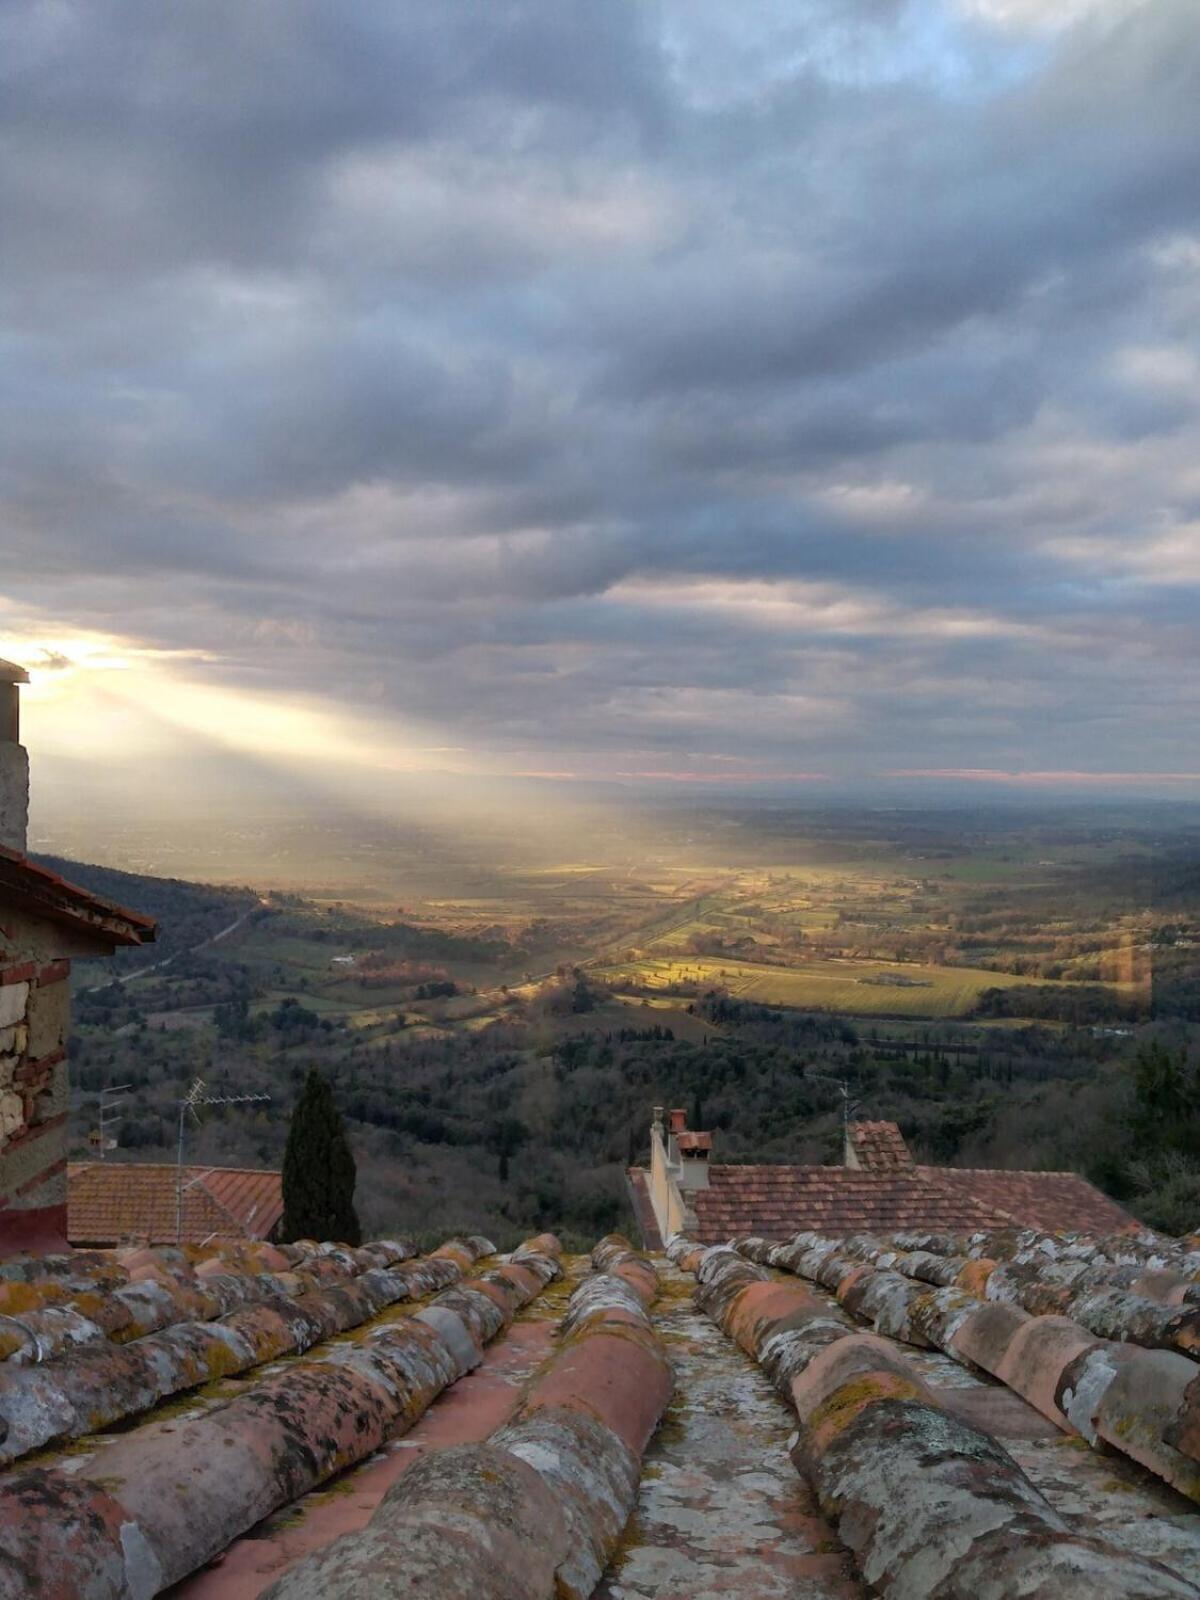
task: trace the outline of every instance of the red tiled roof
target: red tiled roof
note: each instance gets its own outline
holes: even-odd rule
[[[884,1172],[817,1166],[717,1166],[709,1167],[709,1188],[692,1192],[700,1242],[713,1243],[746,1233],[781,1239],[806,1229],[835,1235],[862,1232],[892,1233],[915,1227],[932,1231],[965,1232],[1020,1223],[1052,1230],[1066,1229],[1103,1233],[1135,1226],[1128,1214],[1076,1174],[922,1167]]]
[[[271,1170],[210,1168],[204,1180],[204,1186],[229,1217],[236,1218],[249,1238],[267,1238],[283,1216],[282,1180],[280,1172]]]
[[[879,1174],[841,1167],[767,1166],[710,1166],[708,1188],[692,1192],[700,1242],[718,1242],[743,1233],[782,1239],[804,1229],[836,1234],[866,1231],[896,1231],[916,1224],[932,1230],[966,1231],[989,1226],[1002,1226],[1012,1221],[1008,1213],[985,1206],[967,1194],[945,1189],[906,1173]]]
[[[1030,1171],[999,1169],[916,1167],[917,1175],[960,1193],[967,1193],[990,1208],[1005,1210],[1022,1224],[1052,1232],[1067,1230],[1100,1236],[1139,1227],[1135,1220],[1122,1207],[1076,1173],[1065,1171]]]
[[[680,1151],[711,1151],[713,1142],[713,1138],[710,1132],[685,1131],[676,1134],[677,1145]]]
[[[100,941],[112,945],[140,945],[154,941],[157,925],[153,919],[118,906],[68,882],[56,873],[32,861],[21,853],[0,845],[0,899],[34,915],[88,933]]]
[[[177,1231],[177,1173],[174,1165],[97,1162],[69,1166],[68,1235],[73,1245],[110,1245],[132,1237],[145,1238],[152,1244],[175,1243]],[[283,1213],[281,1175],[278,1171],[190,1166],[183,1169],[182,1241],[197,1243],[214,1238],[267,1239]]]
[[[890,1172],[910,1169],[915,1165],[897,1123],[890,1121],[865,1121],[850,1124],[848,1131],[849,1140],[861,1170],[869,1172]]]

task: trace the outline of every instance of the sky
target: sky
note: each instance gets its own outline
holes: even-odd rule
[[[0,0],[0,655],[27,664],[26,742],[50,775],[88,766],[135,801],[149,781],[191,799],[224,764],[301,783],[325,772],[448,774],[465,782],[536,775],[730,792],[767,783],[804,793],[942,784],[1200,796],[1200,32],[1191,0],[367,0]]]

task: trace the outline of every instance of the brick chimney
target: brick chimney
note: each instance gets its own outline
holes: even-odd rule
[[[912,1170],[915,1164],[898,1125],[890,1121],[866,1121],[847,1123],[844,1135],[844,1164],[847,1168],[874,1173],[900,1172]]]
[[[0,660],[0,845],[24,853],[27,846],[29,799],[29,765],[27,752],[20,742],[20,718],[19,685],[29,682],[27,674],[22,668]]]
[[[708,1187],[708,1170],[712,1141],[711,1133],[688,1130],[686,1109],[676,1108],[669,1112],[669,1157],[676,1171],[680,1188],[686,1190]]]

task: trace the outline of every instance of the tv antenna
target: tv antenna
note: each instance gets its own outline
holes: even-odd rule
[[[841,1114],[843,1138],[847,1138],[852,1117],[861,1109],[862,1101],[852,1099],[850,1086],[846,1077],[836,1077],[827,1073],[805,1071],[803,1075],[805,1079],[815,1079],[831,1083],[837,1086],[842,1100]]]
[[[199,1107],[204,1106],[241,1104],[270,1101],[271,1096],[265,1093],[228,1096],[210,1094],[204,1080],[198,1076],[191,1084],[186,1094],[179,1102],[176,1186],[176,1245],[182,1244],[184,1187],[183,1180],[185,1130],[189,1113],[195,1123],[199,1123]]]
[[[116,1147],[116,1140],[108,1138],[108,1129],[124,1111],[121,1097],[132,1090],[133,1084],[127,1083],[102,1089],[99,1094],[97,1135],[92,1141],[96,1147],[99,1159],[103,1161],[108,1150]]]

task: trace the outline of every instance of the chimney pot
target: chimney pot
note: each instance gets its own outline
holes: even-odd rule
[[[687,1125],[687,1118],[686,1109],[676,1108],[670,1111],[670,1131],[675,1134],[685,1130]]]

